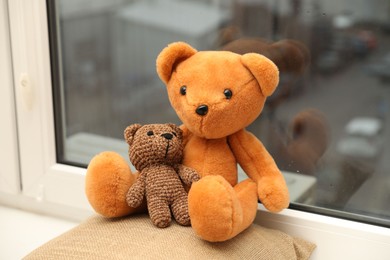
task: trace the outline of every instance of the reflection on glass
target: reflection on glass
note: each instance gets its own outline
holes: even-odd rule
[[[258,52],[272,59],[280,68],[280,83],[276,92],[267,102],[261,117],[248,128],[263,141],[285,174],[294,203],[314,206],[378,218],[380,223],[388,226],[390,217],[390,162],[389,123],[390,79],[390,2],[383,0],[350,2],[346,0],[288,1],[202,0],[159,0],[137,1],[126,0],[106,1],[62,1],[56,1],[56,14],[49,12],[51,17],[57,15],[57,32],[51,24],[52,39],[59,39],[59,44],[52,46],[59,60],[60,73],[54,74],[62,84],[55,87],[64,104],[57,104],[57,122],[62,122],[62,135],[58,135],[59,161],[65,162],[87,164],[93,155],[104,150],[114,150],[126,156],[127,148],[122,136],[123,128],[132,123],[180,123],[168,101],[165,88],[155,72],[155,59],[163,47],[173,41],[185,41],[199,50],[227,50],[239,53]]]

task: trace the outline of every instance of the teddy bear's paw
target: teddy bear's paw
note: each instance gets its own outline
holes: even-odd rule
[[[192,185],[189,194],[189,211],[191,219],[191,224],[196,233],[202,238],[208,241],[214,242],[227,240],[235,236],[250,225],[253,221],[256,211],[257,206],[256,201],[257,201],[256,186],[253,182],[244,184],[245,187],[241,187],[239,192],[236,192],[234,188],[221,176],[206,176],[201,179]],[[246,204],[243,200],[253,200],[255,206],[250,208],[242,208]]]
[[[284,209],[288,207],[289,203],[289,196],[288,189],[283,179],[277,179],[270,177],[265,177],[260,180],[258,184],[258,192],[259,198],[261,202],[269,211],[274,212],[279,212]]]
[[[102,152],[94,157],[89,164],[86,175],[86,182],[85,187],[86,195],[91,205],[95,210],[98,213],[106,217],[118,217],[127,215],[136,210],[128,206],[126,200],[126,194],[130,186],[134,183],[135,178],[125,160],[118,154],[114,152]]]
[[[187,226],[191,225],[190,217],[188,213],[189,212],[185,213],[184,213],[176,217],[175,218],[176,222],[181,225],[183,226]]]
[[[185,184],[189,186],[194,182],[199,181],[200,177],[198,173],[193,169],[189,167],[182,165],[178,165],[177,168],[178,166],[177,170],[179,174],[181,179],[184,183]]]
[[[148,209],[151,220],[154,225],[160,228],[164,228],[169,226],[171,222],[171,212],[169,207],[167,203],[163,200],[161,200],[157,198],[149,198],[148,205]]]
[[[129,190],[129,192],[126,197],[126,201],[129,206],[135,208],[141,205],[143,198],[143,194],[139,195],[140,194],[135,194]]]
[[[193,171],[193,174],[190,175],[188,179],[189,179],[188,183],[185,183],[190,186],[191,185],[195,182],[199,181],[200,179],[200,177],[197,172]]]
[[[194,171],[193,175],[191,177],[191,183],[192,183],[196,182],[200,180],[200,177],[197,172]]]
[[[172,203],[171,207],[172,213],[177,223],[184,226],[188,226],[191,224],[190,217],[188,211],[188,199],[187,194],[183,191],[183,195],[178,198]]]
[[[152,217],[152,221],[154,225],[160,228],[165,228],[169,226],[171,221],[171,218],[167,216],[159,216],[161,217],[153,218]]]

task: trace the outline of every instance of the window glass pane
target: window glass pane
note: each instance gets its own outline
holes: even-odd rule
[[[262,114],[248,129],[264,143],[285,175],[293,201],[292,207],[387,225],[390,218],[390,162],[389,118],[390,86],[390,2],[386,0],[319,0],[313,1],[291,0],[228,0],[159,0],[137,1],[127,0],[105,1],[84,0],[80,1],[59,0],[49,1],[49,10],[54,91],[55,97],[58,161],[67,163],[86,165],[95,153],[106,150],[121,152],[127,159],[127,146],[122,137],[124,128],[131,123],[181,123],[169,103],[164,85],[156,75],[155,60],[159,52],[170,42],[185,41],[199,50],[227,50],[239,53],[258,52],[272,59],[280,68],[280,83],[275,93],[268,99]]]

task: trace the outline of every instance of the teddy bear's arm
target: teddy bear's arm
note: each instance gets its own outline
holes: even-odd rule
[[[283,176],[277,166],[274,160],[265,148],[263,144],[252,134],[243,129],[229,137],[228,141],[233,152],[238,162],[249,177],[253,179],[258,184],[258,195],[260,200],[267,209],[273,212],[277,212],[287,207],[289,203],[289,195],[287,186]]]
[[[199,174],[193,169],[189,167],[180,164],[175,166],[175,168],[180,177],[185,184],[190,186],[192,183],[198,181],[200,178]]]
[[[133,207],[134,208],[139,207],[142,202],[144,197],[145,191],[146,181],[145,183],[146,177],[146,176],[145,172],[141,172],[138,178],[132,186],[130,187],[126,196],[126,200],[129,206]]]

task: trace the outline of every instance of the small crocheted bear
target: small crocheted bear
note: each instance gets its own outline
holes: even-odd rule
[[[176,221],[182,225],[190,225],[190,218],[188,212],[188,198],[183,183],[189,186],[200,178],[196,171],[181,164],[183,155],[182,134],[182,130],[174,124],[151,124],[142,126],[139,124],[134,124],[129,126],[125,129],[124,134],[126,141],[129,145],[129,157],[131,162],[140,173],[136,181],[129,189],[126,199],[129,206],[137,208],[142,202],[145,195],[150,217],[154,225],[161,228],[169,226],[171,219],[171,211]]]

